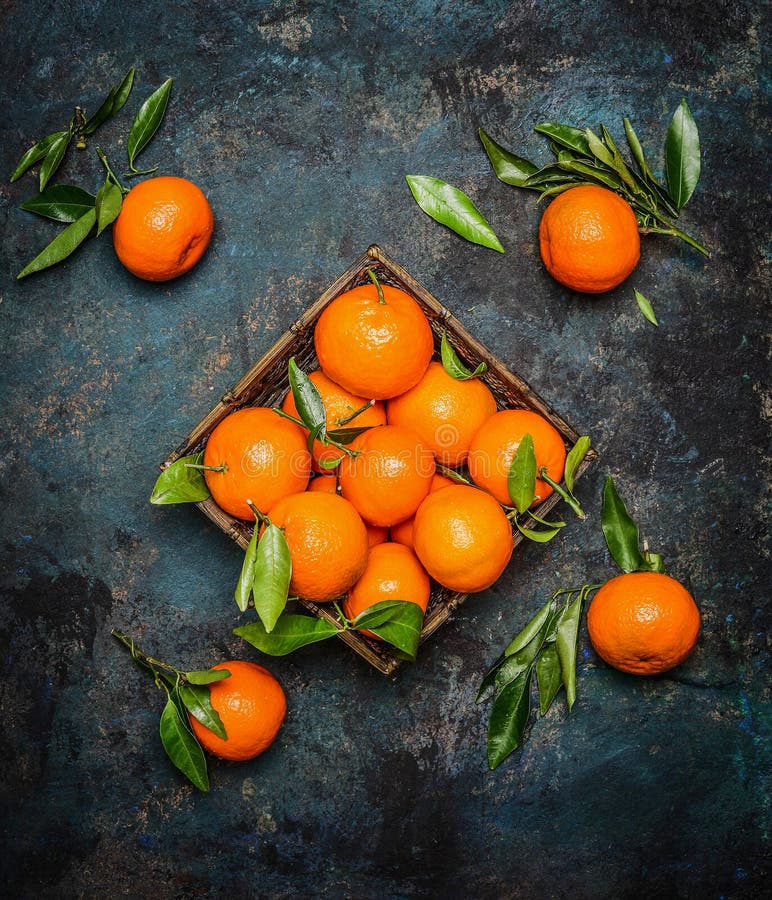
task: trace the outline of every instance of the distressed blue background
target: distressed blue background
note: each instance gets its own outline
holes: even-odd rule
[[[7,74],[2,85],[2,278],[0,304],[4,426],[0,435],[2,506],[2,880],[10,897],[656,897],[760,896],[769,852],[768,563],[763,489],[770,409],[763,335],[768,292],[767,231],[766,33],[761,5],[749,2],[477,2],[53,3],[8,1],[1,8]],[[162,698],[109,636],[111,626],[128,630],[151,652],[189,668],[256,653],[230,634],[239,620],[231,593],[241,553],[193,508],[154,508],[147,503],[158,463],[312,300],[372,242],[378,242],[455,312],[463,323],[597,445],[603,458],[578,491],[591,515],[548,546],[524,546],[496,587],[472,599],[422,650],[418,663],[385,680],[338,641],[268,663],[287,689],[290,713],[273,748],[252,764],[211,763],[212,793],[197,794],[167,762],[156,731]],[[699,602],[704,623],[697,651],[679,670],[651,680],[619,674],[599,662],[582,630],[578,703],[569,719],[562,701],[536,725],[526,746],[493,774],[486,769],[487,708],[473,705],[479,679],[506,642],[556,587],[613,575],[599,527],[600,490],[610,471],[648,538]],[[669,115],[687,97],[703,143],[703,178],[682,220],[714,250],[709,262],[671,238],[645,237],[641,264],[627,284],[598,299],[576,296],[549,279],[538,258],[536,197],[497,182],[475,135],[479,124],[515,151],[543,160],[549,149],[531,128],[545,119],[608,127],[619,137],[627,114],[658,165]],[[106,233],[59,267],[17,283],[14,275],[56,232],[56,226],[17,208],[36,188],[31,174],[11,186],[6,179],[29,142],[65,125],[76,101],[91,111],[132,64],[138,73],[129,104],[81,155],[71,151],[59,178],[96,190],[103,176],[92,145],[101,145],[121,172],[129,123],[140,102],[169,75],[176,79],[166,120],[140,161],[197,181],[214,206],[217,232],[203,262],[182,280],[160,285],[141,283],[121,268]],[[466,190],[484,211],[508,251],[502,256],[471,245],[429,220],[410,198],[405,173],[434,174]],[[633,285],[652,300],[662,327],[647,325],[634,304]]]

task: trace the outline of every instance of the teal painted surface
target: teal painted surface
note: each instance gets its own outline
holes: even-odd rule
[[[769,853],[769,626],[764,485],[769,411],[763,338],[767,323],[765,73],[761,60],[769,38],[760,9],[753,3],[419,3],[70,4],[60,10],[37,1],[3,5],[8,74],[2,87],[3,243],[0,318],[5,426],[0,435],[2,507],[2,875],[8,896],[307,897],[761,897]],[[290,713],[274,747],[252,764],[211,763],[212,793],[197,794],[168,763],[156,734],[161,698],[108,636],[111,626],[133,633],[147,651],[190,667],[254,653],[230,633],[240,620],[231,595],[241,553],[194,509],[151,507],[147,502],[159,462],[319,293],[371,243],[377,241],[453,311],[472,332],[595,443],[603,460],[578,489],[590,517],[549,546],[525,546],[498,585],[473,599],[423,648],[417,664],[386,680],[338,642],[267,662],[287,690]],[[504,645],[561,581],[576,584],[614,574],[599,531],[601,485],[611,471],[648,539],[696,596],[704,622],[698,649],[683,667],[660,678],[636,680],[599,663],[582,628],[577,703],[569,719],[561,704],[535,726],[526,747],[491,775],[485,761],[486,708],[473,705],[478,682]],[[540,264],[535,238],[540,214],[532,196],[496,182],[475,135],[479,124],[509,147],[539,161],[548,151],[531,127],[546,118],[609,127],[620,138],[624,114],[657,155],[670,115],[686,95],[703,139],[703,178],[682,219],[715,251],[710,262],[668,238],[645,237],[641,263],[629,282],[602,298],[581,298],[553,283]],[[66,122],[76,100],[90,110],[131,64],[138,66],[134,93],[124,113],[100,131],[96,142],[121,166],[128,124],[140,100],[170,75],[176,81],[166,120],[141,160],[198,182],[214,207],[217,231],[205,259],[187,277],[164,285],[143,284],[121,269],[106,233],[63,265],[17,284],[15,275],[57,229],[17,208],[34,190],[34,179],[6,180],[25,146]],[[434,174],[466,190],[484,212],[507,249],[504,257],[463,242],[428,219],[410,199],[406,173]],[[96,190],[102,171],[92,151],[69,158],[61,177]],[[662,327],[648,326],[634,305],[633,285],[652,300]]]

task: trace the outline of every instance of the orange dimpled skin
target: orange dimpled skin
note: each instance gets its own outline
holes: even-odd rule
[[[430,582],[426,572],[416,556],[410,549],[399,544],[387,543],[372,548],[363,574],[351,590],[343,604],[343,611],[348,618],[353,619],[366,609],[380,602],[390,600],[401,600],[415,603],[425,613],[430,597]],[[366,631],[367,636],[378,637]]]
[[[270,518],[272,523],[283,529],[289,547],[292,566],[290,590],[292,594],[316,602],[330,601],[342,596],[360,577],[366,565],[369,548],[367,531],[361,517],[348,501],[335,494],[307,491],[283,498],[271,509]]]
[[[327,416],[326,421],[327,429],[370,427],[386,424],[386,412],[382,402],[377,401],[346,424],[342,424],[342,420],[346,420],[355,412],[367,404],[370,398],[360,397],[351,393],[333,382],[320,370],[309,372],[308,377],[317,388],[324,404]],[[313,466],[316,471],[322,471],[318,461],[330,462],[339,459],[344,455],[343,451],[332,446],[327,446],[317,439],[313,448]],[[282,411],[297,417],[298,413],[291,390],[282,404]]]
[[[263,513],[268,513],[276,501],[289,494],[305,490],[310,475],[311,459],[303,430],[266,407],[247,407],[230,414],[219,423],[207,441],[204,454],[204,466],[223,467],[223,471],[204,471],[205,480],[215,502],[233,517],[254,521],[254,515],[246,500],[250,500]]]
[[[677,666],[689,656],[697,641],[700,625],[700,615],[694,599],[678,581],[664,574],[649,572],[636,572],[617,576],[601,587],[592,599],[587,616],[588,630],[593,646],[600,657],[611,666],[625,672],[643,675],[658,674]]]
[[[467,593],[477,592],[489,587],[501,576],[511,557],[513,550],[513,538],[510,524],[499,504],[487,493],[471,486],[454,485],[430,494],[423,502],[416,513],[413,536],[415,553],[428,572],[437,582],[450,590]]]
[[[419,383],[405,393],[388,401],[387,414],[389,423],[409,427],[416,431],[428,447],[433,451],[438,462],[451,467],[460,466],[465,462],[473,436],[484,422],[496,412],[496,402],[489,388],[477,378],[458,380],[447,374],[441,362],[432,362]]]
[[[636,216],[631,206],[615,192],[598,186],[582,185],[570,189],[558,195],[547,207],[540,222],[539,239],[541,257],[548,271],[557,281],[574,290],[586,293],[600,293],[616,287],[630,275],[640,258],[640,240]]]
[[[388,527],[412,515],[429,492],[435,471],[435,463],[433,455],[413,431],[395,426],[387,425],[365,432],[358,436],[350,446],[357,455],[345,457],[339,467],[339,480],[343,496],[351,502],[366,522],[375,525]]]
[[[201,746],[211,754],[226,760],[239,761],[251,759],[262,753],[273,743],[285,717],[287,707],[285,694],[280,684],[270,672],[257,664],[245,661],[227,661],[211,667],[216,670],[228,669],[230,676],[209,686],[211,706],[219,715],[226,733],[226,739],[222,739],[191,715],[189,717],[192,729]]]
[[[113,238],[114,248],[121,263],[137,277],[150,281],[165,281],[178,277],[191,269],[203,255],[211,239],[214,223],[212,210],[201,189],[187,179],[164,176],[147,179],[133,187],[125,197],[119,214],[113,225]]]
[[[564,442],[559,432],[540,414],[527,410],[501,410],[487,420],[476,433],[472,441],[467,464],[473,481],[479,486],[490,492],[500,503],[509,506],[511,502],[508,489],[508,476],[511,463],[524,436],[529,433],[533,440],[537,471],[544,465],[550,478],[559,483],[563,476],[566,454]],[[540,503],[553,493],[552,486],[537,477],[536,484],[536,496],[532,506]]]
[[[381,285],[384,303],[380,301],[375,284],[364,284],[340,295],[325,308],[318,321],[314,335],[315,348],[322,370],[333,381],[356,395],[368,398],[385,399],[404,393],[418,382],[426,371],[433,353],[433,337],[427,318],[418,303],[405,292],[385,284]]]

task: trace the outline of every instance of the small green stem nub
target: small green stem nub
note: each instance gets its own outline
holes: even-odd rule
[[[184,463],[184,467],[189,468],[206,471],[212,471],[222,473],[228,472],[227,464],[224,463],[217,466],[193,463]]]
[[[548,484],[569,506],[576,515],[581,519],[586,519],[586,515],[578,502],[574,496],[551,478],[547,473],[546,468],[542,466],[539,470],[539,478]]]
[[[381,305],[386,303],[383,290],[381,285],[377,277],[372,269],[368,269],[367,272],[368,276],[376,287],[378,294],[378,301]]]
[[[270,518],[258,509],[251,499],[247,499],[246,502],[253,513],[257,522],[267,527],[272,524]]]
[[[178,678],[182,677],[182,673],[171,665],[158,660],[146,654],[139,649],[132,638],[115,629],[111,629],[111,634],[128,648],[133,658],[133,659],[141,665],[151,670],[155,677],[157,683],[159,674],[156,669],[163,669],[173,674]]]

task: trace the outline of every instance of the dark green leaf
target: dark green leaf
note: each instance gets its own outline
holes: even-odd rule
[[[379,625],[371,624],[368,629],[404,653],[409,659],[414,660],[417,654],[424,617],[424,613],[420,606],[412,602],[402,601],[399,606],[390,616],[388,620]]]
[[[614,158],[611,152],[600,139],[591,129],[587,128],[585,131],[585,135],[589,149],[593,156],[601,162],[610,168],[614,169]]]
[[[238,607],[242,612],[247,610],[253,589],[255,569],[257,558],[257,544],[260,525],[256,522],[249,542],[246,549],[239,578],[234,593],[234,597]]]
[[[88,119],[83,129],[83,134],[90,135],[102,124],[117,113],[123,106],[127,100],[133,85],[135,71],[132,67],[118,86],[111,89],[102,104],[94,115]]]
[[[634,293],[637,304],[644,317],[651,323],[657,327],[659,324],[650,301],[641,293],[636,289],[634,289]]]
[[[49,267],[65,259],[89,236],[96,222],[96,211],[91,209],[66,228],[18,274],[17,278],[20,279]]]
[[[271,632],[284,609],[287,601],[292,571],[292,567],[289,548],[283,531],[276,525],[270,524],[264,530],[258,542],[254,569],[253,592],[255,608],[267,632]]]
[[[157,480],[149,501],[154,504],[169,504],[195,502],[202,502],[211,496],[205,481],[203,473],[200,469],[190,468],[187,464],[202,465],[204,453],[202,451],[196,454],[181,457],[161,472]]]
[[[607,148],[611,155],[611,166],[619,175],[622,180],[633,194],[640,194],[642,190],[621,154],[610,133],[606,127],[601,124],[601,133],[603,144]]]
[[[589,451],[591,444],[589,436],[581,436],[577,441],[568,454],[566,460],[564,474],[564,479],[569,491],[573,492],[574,488],[576,472]]]
[[[607,544],[613,558],[623,571],[627,573],[639,570],[644,561],[639,548],[639,533],[638,526],[630,516],[624,503],[616,491],[613,479],[610,475],[604,484],[602,515],[602,527]]]
[[[108,178],[99,190],[96,196],[95,206],[97,215],[97,237],[109,225],[116,219],[121,210],[123,199],[123,195],[120,189]]]
[[[529,161],[511,153],[496,142],[480,127],[478,134],[496,175],[502,182],[512,185],[522,187],[526,179],[537,170],[536,166]]]
[[[163,118],[167,105],[172,85],[172,79],[169,78],[143,103],[138,112],[131,127],[127,143],[127,150],[130,168],[134,169],[134,162],[155,133]]]
[[[15,181],[19,178],[32,166],[41,159],[46,156],[54,143],[63,138],[67,137],[68,132],[64,131],[54,133],[44,138],[28,149],[21,158],[13,174],[10,179],[11,183]]]
[[[525,434],[522,439],[511,462],[508,475],[507,485],[510,498],[516,510],[522,514],[528,510],[535,497],[536,483],[536,460],[533,441],[531,434]]]
[[[223,680],[231,675],[230,671],[226,669],[210,669],[206,670],[196,670],[183,673],[190,684],[205,685]]]
[[[685,99],[683,99],[674,114],[667,132],[665,148],[665,156],[668,190],[678,210],[682,209],[693,194],[700,176],[700,145],[697,127]]]
[[[39,181],[40,191],[43,191],[51,178],[55,174],[65,155],[71,139],[71,132],[62,132],[60,136],[52,143],[40,168]]]
[[[91,209],[95,208],[95,196],[75,185],[61,184],[48,186],[44,191],[20,204],[21,209],[61,222],[68,223],[74,222]]]
[[[517,635],[513,639],[504,651],[505,656],[512,655],[525,647],[538,634],[549,617],[551,612],[554,608],[554,602],[551,600],[546,603]]]
[[[209,791],[209,781],[204,754],[198,742],[189,729],[173,699],[169,697],[160,719],[160,735],[165,750],[171,761],[196,787],[203,791]]]
[[[529,666],[519,677],[505,687],[495,699],[490,715],[488,733],[488,760],[491,771],[495,768],[515,750],[521,741],[528,722],[530,711],[530,695],[532,671],[533,667]]]
[[[561,184],[557,184],[542,191],[537,199],[537,203],[546,198],[555,196],[576,187],[577,187],[587,183],[584,181],[577,181],[573,179]]]
[[[562,146],[588,157],[592,156],[585,134],[582,130],[568,125],[553,123],[543,123],[535,127],[535,131],[550,137],[553,141]]]
[[[276,623],[271,633],[267,632],[263,624],[259,621],[235,628],[233,632],[264,653],[274,656],[283,656],[303,646],[326,639],[338,633],[340,629],[324,619],[301,615],[282,615]]]
[[[324,436],[324,432],[326,420],[326,409],[320,393],[315,385],[297,365],[293,356],[289,361],[288,371],[290,387],[295,405],[299,416],[309,430],[316,433],[316,437],[320,439]]]
[[[361,427],[346,427],[333,429],[326,432],[327,437],[336,442],[346,445],[350,444],[358,436],[374,426],[363,426]]]
[[[561,667],[555,644],[548,644],[542,651],[536,663],[536,671],[540,705],[540,713],[543,717],[549,709],[562,683]]]
[[[178,689],[180,698],[186,709],[203,725],[224,740],[227,739],[226,731],[218,712],[211,705],[210,691],[208,685],[190,684],[181,684]]]
[[[560,665],[562,681],[566,688],[566,694],[569,711],[571,710],[576,698],[576,662],[578,631],[582,608],[583,591],[576,598],[566,606],[561,615],[558,622],[555,646]]]
[[[629,119],[626,116],[623,120],[627,141],[634,159],[643,177],[650,183],[656,181],[645,157],[644,151]]]
[[[642,552],[643,562],[641,566],[641,571],[649,571],[661,573],[667,573],[662,555],[645,550]]]
[[[491,227],[466,194],[446,182],[433,177],[408,175],[406,179],[416,201],[423,211],[436,221],[446,226],[469,241],[502,253],[504,249]]]
[[[557,163],[552,163],[541,168],[530,176],[522,186],[538,188],[551,184],[556,181],[560,183],[564,182],[570,179],[571,175],[566,175],[565,170],[560,167]]]
[[[441,360],[446,373],[456,380],[469,380],[482,374],[487,371],[487,364],[484,362],[480,362],[474,371],[470,370],[461,360],[447,338],[447,332],[443,330],[441,341]]]
[[[582,175],[592,182],[601,184],[616,191],[622,190],[622,183],[616,174],[606,169],[598,167],[588,163],[584,163],[578,160],[568,160],[559,163],[560,167],[566,171]]]
[[[357,615],[351,626],[355,630],[360,630],[365,629],[382,624],[394,617],[407,601],[399,600],[387,600],[378,602],[367,608]]]

